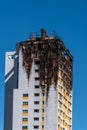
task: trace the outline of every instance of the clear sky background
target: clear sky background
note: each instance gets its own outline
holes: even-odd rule
[[[3,130],[4,110],[4,86],[5,56],[5,52],[8,51],[14,51],[16,43],[28,39],[30,32],[39,32],[41,28],[45,28],[48,32],[51,31],[55,30],[64,42],[66,46],[70,51],[72,54],[74,58],[73,69],[73,130],[87,130],[87,0],[0,0],[0,130]]]

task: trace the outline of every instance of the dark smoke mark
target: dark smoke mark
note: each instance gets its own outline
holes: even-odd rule
[[[53,41],[49,40],[50,41],[44,41],[44,43],[39,43],[39,42],[36,44],[33,43],[33,42],[30,44],[26,43],[22,45],[23,61],[23,66],[25,67],[27,74],[29,80],[31,67],[32,66],[32,62],[33,60],[38,62],[37,65],[39,69],[40,80],[40,84],[43,91],[44,89],[44,93],[46,89],[46,91],[47,99],[49,94],[49,89],[50,85],[52,85],[53,84],[56,89],[58,77],[58,41],[54,40]]]
[[[28,80],[30,76],[30,72],[32,63],[31,53],[31,49],[30,46],[26,45],[22,47],[23,59],[23,67],[24,65],[27,73],[28,78]]]

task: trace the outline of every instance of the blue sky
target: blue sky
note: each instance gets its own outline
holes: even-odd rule
[[[5,56],[5,52],[7,51],[11,51],[15,50],[15,44],[19,42],[28,39],[30,32],[36,32],[40,31],[41,28],[45,28],[48,32],[49,31],[55,30],[60,37],[61,37],[65,44],[72,54],[74,58],[73,69],[73,130],[87,130],[87,56],[87,5],[87,1],[85,0],[42,0],[44,1],[38,0],[0,0],[0,130],[3,130],[4,110],[4,86]]]

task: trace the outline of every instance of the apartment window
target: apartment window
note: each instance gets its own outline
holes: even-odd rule
[[[28,121],[28,118],[24,118],[21,120],[25,121]]]
[[[39,117],[34,117],[34,121],[38,121],[39,119]]]
[[[58,110],[58,114],[62,116],[62,110]]]
[[[28,128],[28,126],[22,126],[22,130],[27,130]]]
[[[23,105],[28,105],[28,102],[23,102]]]
[[[39,112],[39,109],[35,109],[34,112]]]
[[[28,110],[23,110],[23,113],[28,113]]]
[[[59,92],[58,97],[61,101],[62,100],[62,96]]]
[[[62,95],[60,93],[60,100],[62,100]]]
[[[44,101],[42,101],[42,104],[44,104]]]
[[[42,128],[44,128],[44,125],[42,125]]]
[[[39,73],[39,69],[35,69],[36,74],[38,71]]]
[[[41,94],[44,96],[44,93]]]
[[[44,117],[42,117],[42,120],[44,120]]]
[[[42,109],[42,112],[44,112],[44,109]]]
[[[37,65],[40,64],[40,61],[35,61],[36,66]]]
[[[62,104],[59,100],[58,102],[58,106],[61,108],[62,108]]]
[[[62,86],[59,85],[58,88],[58,90],[62,92]]]
[[[34,104],[39,104],[39,101],[34,101]]]
[[[28,97],[28,94],[23,94],[23,97]]]
[[[37,96],[35,97],[39,96],[39,93],[35,93],[34,96]]]
[[[41,86],[38,85],[33,86],[36,88],[34,89],[37,89]]]
[[[70,94],[70,101],[72,97],[71,96]]]
[[[61,120],[60,117],[58,117],[58,121],[60,124]]]
[[[35,124],[34,129],[39,129],[39,127],[40,126],[36,125]]]
[[[40,80],[40,78],[39,77],[35,77],[35,80]]]

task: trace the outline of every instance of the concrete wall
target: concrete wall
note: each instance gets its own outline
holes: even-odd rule
[[[35,84],[39,84],[39,81],[35,81],[35,76],[39,76],[35,74],[35,69],[34,71],[35,67],[34,62],[33,63],[31,69],[30,79],[27,78],[26,70],[25,69],[23,65],[23,62],[22,53],[20,50],[19,55],[19,69],[18,74],[19,72],[18,83],[18,89],[14,89],[13,96],[13,129],[11,130],[22,130],[22,126],[28,126],[28,129],[32,130],[34,129],[34,125],[39,125],[39,130],[41,130],[41,113],[42,107],[41,102],[42,104],[41,100],[42,102],[41,97],[41,89],[39,88],[40,89],[35,89],[34,86]],[[25,109],[22,107],[23,101],[23,94],[26,94],[24,93],[28,93],[29,97],[27,101],[28,103],[28,109],[27,107],[28,113],[28,124],[22,124],[22,118],[23,120],[22,111],[23,110]],[[39,121],[34,121],[34,117],[39,117]],[[34,110],[35,109],[39,109],[39,113],[35,113]],[[35,95],[35,93],[39,93],[39,97],[35,97],[34,93]],[[34,101],[39,101],[39,104],[35,105],[37,104],[34,104]]]

